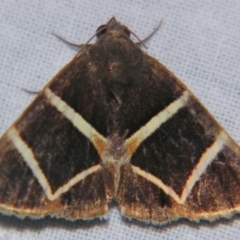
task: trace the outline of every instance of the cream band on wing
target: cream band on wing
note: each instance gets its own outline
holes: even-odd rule
[[[91,141],[97,150],[101,157],[103,155],[106,147],[106,143],[107,141],[105,137],[104,137],[93,128],[88,122],[84,120],[82,116],[79,114],[65,102],[48,88],[45,89],[45,94],[47,98],[48,98],[51,105],[53,106],[67,118],[81,133]]]
[[[185,186],[181,195],[181,199],[182,199],[184,203],[185,201],[191,192],[196,182],[200,180],[201,175],[205,172],[207,168],[216,157],[223,147],[227,143],[228,139],[228,135],[225,131],[221,131],[212,145],[208,148],[206,150],[202,155],[198,163],[193,170],[190,176],[189,176]]]
[[[162,180],[156,177],[150,173],[147,172],[143,170],[136,166],[132,165],[133,172],[142,177],[151,182],[161,189],[168,195],[172,197],[177,203],[182,204],[184,203],[181,199],[173,189],[162,182]]]
[[[47,197],[50,201],[52,201],[58,198],[62,193],[66,192],[74,185],[88,176],[100,170],[101,166],[99,164],[91,167],[79,173],[62,186],[58,188],[55,192],[56,193],[52,193],[50,185],[46,177],[42,171],[39,165],[37,160],[34,155],[31,149],[27,144],[28,143],[24,142],[19,134],[18,130],[14,127],[11,127],[7,133],[8,138],[10,139],[18,151],[22,156],[24,160],[32,171],[34,176],[35,176],[39,183],[42,187]]]
[[[153,117],[142,127],[129,138],[126,140],[126,144],[128,151],[128,155],[131,157],[141,143],[148,137],[152,134],[164,123],[175,115],[180,109],[186,105],[190,95],[189,91],[185,90],[182,96],[177,99],[171,103],[163,110]]]
[[[136,166],[132,166],[133,171],[140,176],[151,182],[157,186],[161,189],[168,195],[172,197],[176,202],[180,204],[184,204],[191,192],[193,188],[197,181],[199,181],[202,175],[206,170],[207,168],[216,157],[217,155],[227,143],[228,139],[228,135],[225,131],[221,131],[223,132],[220,132],[213,144],[208,148],[206,150],[202,155],[198,163],[192,171],[183,189],[181,196],[180,196],[169,186],[163,183],[162,180]]]

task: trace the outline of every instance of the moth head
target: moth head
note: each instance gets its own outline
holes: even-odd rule
[[[98,39],[100,39],[108,35],[109,36],[113,38],[130,38],[130,34],[131,34],[136,37],[139,41],[137,44],[141,44],[145,47],[146,47],[144,43],[145,40],[141,41],[143,40],[139,39],[137,35],[125,26],[116,21],[117,20],[113,17],[106,24],[99,26],[95,33],[84,45],[80,50],[78,54],[78,56],[94,37],[97,36]]]
[[[120,24],[121,23],[117,22],[115,18],[113,17],[106,24],[99,26],[97,30],[96,29],[96,34],[97,38],[100,38],[105,35],[108,34],[112,35],[114,37],[120,37],[124,36],[129,38],[130,36],[131,31],[125,26]]]

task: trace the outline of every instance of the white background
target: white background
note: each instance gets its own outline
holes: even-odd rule
[[[21,88],[36,91],[40,90],[74,55],[76,51],[53,36],[50,32],[54,31],[72,41],[79,43],[84,43],[93,35],[97,27],[106,22],[113,16],[127,26],[141,38],[146,37],[157,25],[161,19],[164,21],[162,27],[147,44],[147,52],[159,60],[176,74],[194,93],[233,137],[240,144],[240,0],[234,0],[204,0],[200,1],[172,0],[133,1],[129,0],[114,1],[62,0],[38,0],[27,1],[21,0],[0,0],[0,133],[4,132],[32,100],[33,96],[22,91]],[[111,209],[107,217],[107,221],[100,221],[96,220],[89,222],[80,221],[72,222],[47,218],[42,220],[20,220],[15,217],[0,216],[0,239],[62,239],[66,240],[71,239],[239,239],[240,231],[240,217],[236,216],[231,220],[221,220],[211,224],[203,220],[198,224],[184,220],[162,227],[156,227],[139,223],[135,221],[129,222],[123,219],[116,206]]]

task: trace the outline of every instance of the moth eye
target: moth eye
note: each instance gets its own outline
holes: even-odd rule
[[[97,34],[96,33],[97,37],[98,38],[106,33],[107,29],[107,25],[102,25],[100,26],[99,26],[96,32]]]
[[[130,32],[128,28],[126,27],[124,27],[124,32],[129,38],[130,36]]]

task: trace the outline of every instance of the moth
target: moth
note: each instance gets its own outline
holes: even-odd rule
[[[66,66],[47,84],[30,105],[0,139],[0,209],[2,213],[13,215],[23,218],[27,216],[37,218],[48,215],[72,220],[102,217],[108,212],[109,204],[113,199],[118,203],[121,214],[126,217],[159,224],[163,224],[181,218],[197,221],[201,219],[214,220],[220,217],[228,218],[240,210],[240,149],[237,144],[216,121],[183,83],[164,66],[141,50],[139,46],[130,39],[131,31],[113,18],[97,29],[96,35],[98,39],[95,44],[85,44],[71,62]]]

